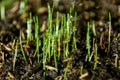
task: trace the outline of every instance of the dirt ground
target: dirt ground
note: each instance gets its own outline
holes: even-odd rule
[[[3,80],[55,80],[64,80],[63,76],[64,74],[64,69],[67,63],[61,60],[58,63],[58,72],[57,72],[53,70],[48,70],[44,71],[42,68],[42,63],[40,66],[38,63],[34,63],[35,58],[32,56],[32,52],[35,51],[35,41],[31,41],[26,51],[28,51],[27,57],[28,59],[26,63],[24,60],[19,47],[18,50],[18,54],[16,60],[15,69],[14,71],[12,70],[13,66],[13,61],[15,53],[13,42],[14,42],[14,39],[19,39],[20,30],[26,31],[27,25],[26,21],[29,16],[30,11],[31,12],[33,16],[38,16],[39,18],[39,25],[42,26],[43,22],[47,20],[48,11],[47,8],[47,3],[49,2],[52,7],[53,3],[55,8],[54,11],[55,12],[59,11],[62,15],[63,13],[67,14],[74,1],[75,5],[75,10],[77,13],[77,29],[76,33],[77,43],[77,50],[71,51],[69,53],[73,55],[73,59],[71,60],[71,64],[73,65],[72,69],[68,70],[67,76],[66,80],[119,80],[120,78],[120,0],[57,0],[60,2],[49,0],[28,0],[28,1],[25,14],[21,14],[19,11],[20,0],[14,2],[11,6],[7,7],[5,19],[1,20],[0,21],[0,79]],[[94,21],[95,21],[96,31],[97,36],[95,37],[92,33],[92,28],[90,28],[91,42],[91,52],[92,50],[93,39],[95,38],[98,45],[98,62],[97,69],[93,70],[94,60],[86,62],[85,60],[87,52],[86,45],[85,40],[86,42],[87,23],[89,20],[90,24]],[[108,14],[110,13],[111,15],[111,21],[110,50],[108,50],[109,24],[109,18]],[[82,75],[80,75],[80,72],[82,72]],[[44,31],[40,34],[44,33]],[[48,65],[50,64],[52,63],[48,63]]]

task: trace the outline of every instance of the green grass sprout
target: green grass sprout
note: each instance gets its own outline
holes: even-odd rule
[[[35,29],[35,35],[36,45],[36,49],[34,54],[34,58],[37,54],[38,60],[39,63],[39,56],[40,58],[39,54],[40,56],[39,49],[41,45],[41,41],[39,35],[39,26],[38,17],[34,17]]]
[[[47,49],[46,51],[47,47],[47,40],[44,36],[43,39],[43,49],[42,47],[43,53],[43,70],[47,69],[46,68],[45,65],[46,67],[47,55]]]
[[[73,33],[73,37],[72,48],[73,50],[77,50],[76,39],[76,29],[77,31],[76,26],[76,19],[77,13],[75,13],[74,20]]]
[[[20,46],[22,53],[24,59],[26,62],[26,58],[25,54],[22,43],[22,38],[21,33],[22,35],[22,30],[20,30]]]
[[[30,12],[30,17],[27,21],[27,40],[28,42],[33,40],[32,29],[32,14]]]
[[[89,60],[91,54],[90,53],[90,46],[91,48],[90,43],[90,23],[88,21],[87,26],[87,31],[86,38],[86,42],[87,54],[88,54],[86,58],[86,60]]]
[[[94,53],[95,51],[94,58],[94,63],[95,61],[94,66],[94,70],[97,69],[98,58],[97,54],[98,46],[97,48],[97,43],[95,43],[95,49]]]
[[[56,40],[54,36],[53,35],[52,42],[52,50],[51,50],[54,56],[54,60],[55,68],[57,69],[57,51],[56,44]],[[56,71],[57,71],[58,70],[56,70]]]

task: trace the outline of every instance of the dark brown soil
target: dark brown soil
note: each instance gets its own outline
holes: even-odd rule
[[[56,2],[55,7],[54,13],[55,12],[59,11],[61,14],[65,13],[67,14],[72,4],[72,2],[75,2],[75,10],[77,13],[77,32],[76,30],[77,46],[78,50],[70,51],[70,52],[73,56],[72,60],[64,61],[61,58],[58,62],[58,72],[57,72],[53,70],[48,70],[44,71],[42,65],[37,63],[35,58],[32,53],[35,51],[35,41],[31,41],[28,47],[25,45],[26,41],[26,29],[26,21],[29,17],[29,13],[31,12],[33,16],[38,16],[39,18],[39,23],[41,27],[43,23],[43,22],[48,20],[47,19],[48,12],[47,7],[47,3],[49,2],[51,6],[54,4],[51,0],[28,0],[27,6],[26,9],[27,10],[25,14],[20,14],[19,9],[20,0],[18,0],[13,3],[6,11],[6,18],[2,20],[0,20],[0,80],[53,80],[64,80],[63,75],[64,77],[64,70],[68,62],[74,66],[68,70],[67,73],[67,79],[65,80],[119,80],[120,78],[120,0],[60,0],[57,6]],[[94,38],[95,38],[98,45],[98,63],[97,68],[95,71],[93,68],[94,64],[94,60],[88,61],[86,63],[85,59],[87,54],[86,44],[85,40],[86,42],[87,23],[89,20],[90,24],[94,21],[96,22],[96,26],[97,36],[95,37],[92,32],[92,28],[90,32],[91,38],[91,45],[93,44],[92,42]],[[13,61],[15,53],[15,43],[13,46],[14,39],[18,40],[20,35],[19,36],[21,28],[24,32],[23,34],[24,38],[23,43],[27,58],[27,59],[26,63],[21,53],[20,46],[18,43],[18,54],[16,60],[15,68],[13,72]],[[108,23],[109,21],[108,14],[111,13],[111,22],[112,26],[111,33],[111,37],[110,50],[108,50],[108,28],[109,30]],[[51,62],[50,62],[46,65],[51,66],[53,61],[51,58]],[[40,35],[45,32],[42,30]],[[82,71],[82,75],[80,75],[81,70]],[[92,50],[92,45],[91,47],[91,52]]]

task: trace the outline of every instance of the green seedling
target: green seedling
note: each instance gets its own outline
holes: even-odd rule
[[[94,60],[95,64],[94,62],[94,70],[97,69],[98,58],[97,54],[98,46],[97,48],[97,43],[95,43],[95,49]]]
[[[45,70],[46,63],[47,59],[47,49],[46,51],[47,47],[47,40],[44,35],[43,40],[43,49],[42,47],[43,53],[43,70]]]
[[[70,19],[70,14],[67,14],[67,19],[66,32],[67,33],[66,36],[67,40],[66,38],[67,42],[70,40],[70,22],[71,24]]]
[[[34,19],[35,27],[35,39],[37,40],[38,37],[39,39],[39,26],[38,17],[37,16],[32,19]]]
[[[27,21],[27,44],[28,42],[33,40],[32,29],[32,14],[30,12],[30,17]]]
[[[61,44],[60,35],[59,33],[57,42],[58,44],[58,48],[57,46],[58,54],[58,61],[60,58],[61,54],[60,50],[61,52]]]
[[[66,15],[63,15],[64,19],[63,17],[64,20],[63,21],[64,26],[63,27],[63,41],[64,39],[63,43],[63,47],[64,53],[63,54],[64,58],[66,58],[68,54],[69,49],[68,51],[69,46],[68,48],[69,36],[69,31],[70,33],[69,29],[70,25],[69,27],[69,20],[66,19]],[[68,22],[67,23],[67,21],[68,21]]]
[[[52,50],[51,48],[52,52],[51,54],[55,55],[54,56],[54,62],[56,70],[57,68],[57,51],[56,44],[56,40],[54,36],[53,35],[52,42]]]
[[[77,49],[76,40],[76,29],[77,31],[76,26],[76,19],[77,13],[75,13],[74,21],[75,19],[74,23],[73,30],[73,40],[72,45],[72,49],[75,50]]]
[[[95,21],[93,21],[92,26],[93,35],[96,37],[93,38],[94,42],[93,40],[93,45],[94,49],[93,47],[94,51],[93,49],[94,59],[94,70],[97,69],[98,58],[97,54],[98,46],[97,48],[96,36],[96,32],[95,25]]]
[[[58,36],[59,32],[59,13],[57,11],[56,18],[56,27],[55,25],[56,29],[55,32],[56,30],[56,36]]]
[[[86,58],[86,61],[89,60],[91,54],[90,53],[90,25],[88,21],[87,26],[87,31],[86,38],[86,42],[87,54],[88,54]]]
[[[51,49],[51,43],[52,39],[51,41],[52,35],[52,13],[53,13],[51,9],[49,3],[48,6],[48,22],[47,26],[50,26],[48,28],[43,35],[43,49],[42,47],[43,53],[43,68],[45,71],[46,67],[45,67],[48,59],[48,61],[49,61],[51,57],[52,54],[50,53],[52,52]]]
[[[41,41],[39,37],[39,26],[38,17],[34,17],[35,29],[35,35],[36,45],[36,49],[34,54],[34,58],[37,54],[38,60],[38,64],[40,59],[38,58],[40,57],[39,54],[40,56],[39,49],[41,45]]]
[[[22,35],[22,30],[20,30],[20,46],[22,53],[24,59],[26,62],[26,58],[25,54],[22,43],[22,38],[21,33]]]
[[[74,3],[74,2],[73,0],[72,5],[70,9],[70,13],[69,11],[70,15],[75,13],[74,6],[75,8]]]
[[[54,5],[51,10],[49,3],[48,5],[48,27],[49,25],[48,29],[50,36],[52,32],[52,19],[53,15]]]
[[[35,39],[37,43],[37,40],[39,40],[39,28],[38,17],[34,17],[35,29]],[[38,44],[36,43],[36,47]]]
[[[51,54],[51,52],[50,48],[51,50],[50,46],[51,48],[51,44],[50,40],[51,40],[49,36],[48,29],[45,33],[44,35],[43,33],[43,49],[42,47],[43,53],[43,68],[45,71],[45,66],[47,62],[47,60],[50,60],[51,56],[50,52]]]

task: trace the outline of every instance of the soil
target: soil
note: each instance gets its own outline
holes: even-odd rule
[[[57,0],[53,3],[53,1],[51,0],[28,0],[28,1],[25,14],[21,14],[19,11],[20,0],[16,1],[13,2],[11,6],[7,7],[6,11],[6,15],[4,19],[0,20],[0,79],[3,80],[22,80],[20,79],[27,80],[64,80],[64,71],[68,62],[73,65],[72,68],[68,69],[67,72],[67,76],[66,80],[119,80],[120,78],[120,0],[60,0],[58,3]],[[35,51],[35,41],[31,41],[28,46],[25,45],[26,41],[26,32],[27,26],[26,28],[27,23],[26,22],[29,17],[29,13],[31,12],[33,16],[38,16],[39,18],[39,24],[41,27],[45,20],[46,22],[47,20],[47,13],[48,15],[47,4],[49,2],[51,6],[55,3],[55,8],[54,12],[55,12],[59,11],[62,15],[63,13],[67,14],[74,1],[75,5],[75,10],[77,13],[77,29],[76,33],[77,43],[77,50],[71,51],[69,53],[73,55],[73,59],[71,60],[68,59],[63,61],[61,58],[58,62],[58,72],[57,72],[53,70],[43,70],[42,64],[37,64],[35,56],[34,58],[32,53]],[[89,61],[85,61],[86,56],[87,52],[86,45],[85,40],[86,42],[87,22],[89,21],[91,25],[93,20],[97,23],[95,25],[97,36],[95,37],[92,32],[92,28],[90,29],[91,41],[91,52],[93,49],[93,39],[97,39],[96,40],[98,47],[98,62],[97,69],[95,70],[93,69],[94,65],[94,60]],[[26,50],[27,61],[24,60],[22,55],[21,52],[19,43],[18,45],[18,51],[17,49],[18,54],[16,58],[15,67],[14,72],[13,69],[13,60],[15,55],[15,51],[16,45],[15,47],[14,40],[18,40],[20,35],[19,35],[20,30],[23,30],[23,42],[25,52]],[[109,33],[109,20],[108,16],[109,12],[111,15],[111,23],[112,29],[111,27],[110,44],[110,49],[108,49],[108,45],[109,45],[108,41]],[[50,67],[53,61],[51,58],[51,62],[47,63],[48,67]],[[41,36],[44,32],[44,30],[40,30],[41,32]],[[54,22],[54,17],[53,20]],[[81,72],[82,74],[79,73]]]

